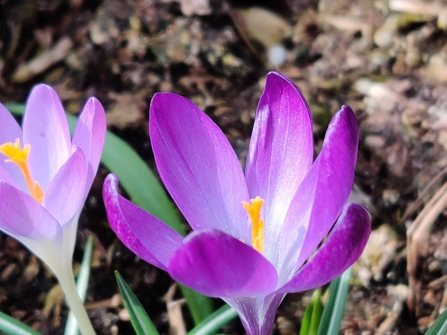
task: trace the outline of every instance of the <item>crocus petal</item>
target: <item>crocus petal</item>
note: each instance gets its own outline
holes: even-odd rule
[[[22,236],[29,239],[42,240],[46,240],[53,239],[63,233],[61,227],[56,219],[43,207],[29,195],[3,181],[0,181],[0,199],[3,199],[0,203],[0,230],[22,242]]]
[[[225,301],[237,311],[247,333],[251,335],[262,335],[271,334],[278,307],[286,294],[276,293],[265,296],[261,296],[248,298],[222,299]]]
[[[22,135],[22,131],[19,125],[10,112],[0,103],[0,118],[1,122],[0,133],[0,145],[9,142],[14,142],[18,137],[21,141]]]
[[[0,118],[1,122],[0,131],[0,145],[10,142],[14,143],[16,139],[20,140],[22,145],[22,130],[10,112],[0,103]],[[0,153],[0,166],[15,180],[15,184],[18,185],[22,189],[26,189],[26,183],[22,174],[20,170],[17,166],[18,165],[5,161],[7,157]],[[5,175],[0,175],[0,180],[8,181],[1,176]]]
[[[184,244],[175,252],[169,264],[169,272],[173,279],[199,292],[212,297],[222,297],[226,298],[239,297],[248,297],[260,294],[268,294],[277,286],[277,272],[270,262],[254,249],[242,242],[228,235],[216,230],[207,228],[193,232],[184,240]]]
[[[106,121],[104,109],[99,101],[94,98],[90,98],[85,105],[77,123],[72,142],[81,148],[85,155],[88,166],[88,174],[85,189],[85,193],[88,193],[98,168],[105,139],[106,127]]]
[[[62,226],[72,222],[73,217],[81,210],[84,202],[84,188],[87,171],[87,167],[84,154],[82,150],[75,146],[75,151],[62,166],[51,181],[45,192],[42,204],[59,222]]]
[[[323,285],[338,277],[359,258],[365,246],[371,231],[371,218],[365,209],[358,204],[350,203],[345,206],[346,207],[324,245],[318,251],[315,255],[300,271],[292,280],[277,291],[285,293],[303,291],[313,289]]]
[[[292,273],[298,269],[316,248],[323,238],[329,231],[340,214],[352,189],[354,178],[354,172],[357,155],[358,139],[358,130],[354,112],[347,106],[343,106],[341,110],[334,116],[327,130],[322,150],[308,174],[300,185],[290,206],[282,233],[281,242],[278,252],[284,256],[286,269],[282,270],[286,273]],[[306,233],[303,243],[299,237],[304,229]]]
[[[10,174],[4,167],[0,165],[0,180],[5,182],[19,189],[21,189],[17,182],[16,182]]]
[[[112,228],[124,245],[141,258],[147,262],[164,270],[167,271],[169,260],[175,251],[182,243],[183,237],[174,230],[155,217],[144,211],[121,196],[118,192],[118,177],[113,174],[109,174],[104,181],[103,190],[103,196],[109,221]]]
[[[265,235],[270,237],[266,242],[264,251],[266,255],[272,255],[277,248],[277,239],[283,225],[279,224],[283,222],[291,201],[299,185],[311,167],[313,159],[313,143],[312,120],[310,110],[302,95],[294,84],[288,79],[277,73],[272,72],[268,74],[265,89],[260,99],[250,144],[245,173],[249,192],[251,198],[258,196],[266,200],[264,204],[263,213],[265,224]]]
[[[28,160],[34,179],[39,181],[41,187],[45,190],[50,181],[71,153],[71,142],[67,120],[62,104],[56,92],[50,86],[44,85],[37,85],[32,90],[28,98],[25,115],[23,121],[23,136],[24,144],[31,144],[31,149]]]
[[[249,200],[245,181],[240,164],[233,150],[225,136],[215,123],[196,106],[190,101],[178,95],[170,93],[157,93],[153,98],[150,109],[150,125],[149,129],[155,158],[158,170],[164,183],[174,200],[193,229],[212,227],[247,241],[249,227],[246,213],[241,202]]]

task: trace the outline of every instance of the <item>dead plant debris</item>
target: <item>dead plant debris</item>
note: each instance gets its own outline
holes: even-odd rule
[[[109,128],[128,141],[153,166],[147,134],[147,109],[152,95],[159,91],[173,91],[192,99],[222,127],[243,162],[256,107],[267,70],[276,69],[294,80],[308,100],[314,114],[316,151],[320,149],[325,128],[334,112],[343,104],[349,104],[357,113],[361,134],[355,189],[352,196],[367,206],[372,215],[375,229],[363,256],[357,264],[342,329],[343,334],[421,334],[447,306],[447,229],[446,225],[447,151],[447,1],[404,0],[287,0],[276,2],[262,1],[156,0],[60,1],[2,0],[0,4],[0,102],[23,102],[31,86],[39,82],[47,82],[55,87],[69,112],[78,112],[87,96],[95,95],[106,107]],[[118,269],[141,300],[160,332],[182,334],[191,326],[191,320],[171,278],[136,258],[117,241],[106,222],[100,194],[102,181],[107,172],[104,168],[98,175],[81,219],[75,261],[79,263],[86,235],[95,235],[95,261],[87,302],[89,313],[99,334],[131,334],[128,316],[117,293],[113,270]],[[55,280],[45,266],[13,239],[0,235],[0,309],[45,334],[62,334],[67,311]],[[275,333],[296,335],[308,294],[289,295],[278,312]],[[225,328],[225,333],[242,334],[241,325],[236,321]],[[272,55],[281,60],[272,62]]]

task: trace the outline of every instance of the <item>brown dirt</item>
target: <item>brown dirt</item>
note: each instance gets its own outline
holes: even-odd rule
[[[69,113],[77,113],[88,96],[96,96],[106,108],[109,129],[126,139],[153,168],[147,129],[147,110],[152,95],[158,91],[173,91],[190,98],[215,120],[227,135],[242,160],[246,151],[256,107],[267,71],[276,69],[294,80],[306,97],[314,113],[316,149],[318,153],[327,123],[342,104],[348,104],[355,110],[360,125],[361,139],[354,197],[371,211],[375,228],[368,247],[357,265],[342,327],[342,334],[420,334],[447,304],[447,245],[443,191],[436,195],[447,179],[447,69],[445,23],[446,1],[421,2],[341,0],[300,0],[227,2],[223,0],[149,0],[67,1],[0,0],[0,102],[23,102],[34,83],[45,82],[55,86]],[[118,269],[141,300],[162,334],[170,332],[164,297],[172,284],[169,276],[137,259],[118,242],[107,224],[100,195],[101,184],[108,171],[101,167],[80,222],[75,260],[80,261],[86,236],[95,235],[95,259],[88,299],[89,313],[99,334],[130,334],[131,329],[119,301],[113,271]],[[52,299],[56,281],[45,267],[14,240],[2,235],[0,246],[0,309],[46,334],[62,334],[67,309],[57,309],[60,298]],[[304,306],[309,297],[308,293],[289,295],[280,308],[275,331],[284,335],[297,333]],[[287,51],[287,61],[279,68],[272,67],[265,53],[275,43],[282,43]],[[226,333],[242,334],[241,325],[236,321],[225,329]],[[260,19],[267,28],[260,33],[254,28]],[[255,6],[262,6],[267,12],[256,12]],[[43,308],[52,301],[57,308]]]

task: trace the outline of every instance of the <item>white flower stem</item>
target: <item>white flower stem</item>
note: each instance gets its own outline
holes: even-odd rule
[[[65,294],[66,300],[70,309],[74,315],[77,321],[78,326],[80,330],[83,335],[96,335],[83,303],[80,298],[79,294],[77,292],[76,284],[74,278],[73,272],[71,268],[65,268],[64,271],[60,271],[60,273],[55,273],[63,290]]]

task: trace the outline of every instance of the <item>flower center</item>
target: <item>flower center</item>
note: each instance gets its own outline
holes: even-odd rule
[[[260,213],[264,200],[258,196],[254,199],[250,200],[251,204],[243,201],[243,205],[247,212],[252,222],[252,244],[253,248],[262,254],[264,245],[264,222],[262,218]]]
[[[22,150],[20,147],[20,139],[16,139],[15,143],[10,142],[0,145],[0,152],[9,158],[4,161],[9,162],[15,163],[19,167],[23,174],[25,179],[31,195],[34,199],[40,203],[42,203],[44,193],[42,189],[38,183],[33,180],[28,164],[28,157],[31,147],[29,144],[26,144]]]

